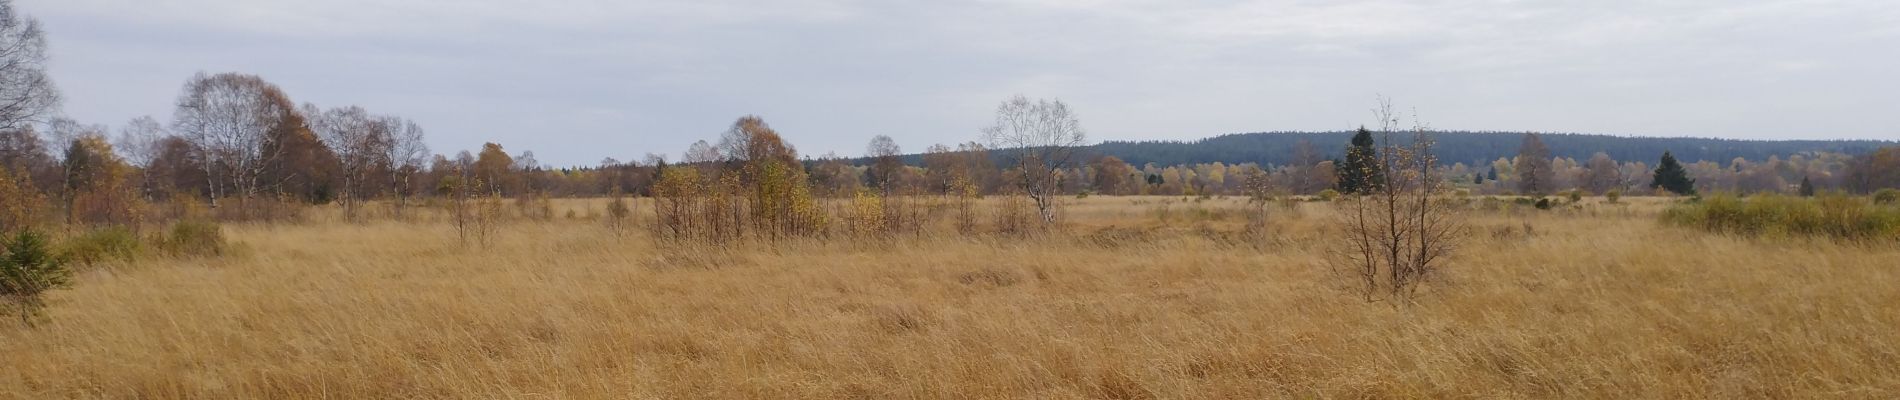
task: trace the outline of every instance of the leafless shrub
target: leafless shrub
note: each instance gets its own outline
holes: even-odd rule
[[[1036,212],[1027,199],[1015,196],[1005,196],[997,203],[993,215],[996,233],[1007,235],[1029,235],[1043,232],[1046,227],[1036,216]]]
[[[976,186],[970,179],[963,177],[958,177],[953,180],[951,199],[954,209],[955,226],[958,232],[965,235],[975,234],[978,230],[978,214],[975,201],[979,195]]]
[[[652,227],[655,238],[663,242],[675,243],[682,242],[728,243],[744,238],[746,228],[761,228],[778,229],[779,225],[772,222],[759,222],[748,202],[748,195],[741,195],[743,188],[737,173],[727,173],[708,179],[695,170],[686,168],[669,168],[653,189],[657,204],[655,222]]]
[[[877,194],[869,190],[860,190],[852,199],[846,215],[849,233],[861,237],[871,237],[883,233],[887,230],[885,199]]]
[[[698,209],[701,205],[699,200],[702,184],[697,170],[690,168],[671,168],[661,171],[661,175],[651,190],[655,201],[655,219],[651,227],[652,235],[661,240],[678,240],[688,236]]]
[[[1410,299],[1422,281],[1433,276],[1446,258],[1455,252],[1466,231],[1456,208],[1446,201],[1434,197],[1443,190],[1443,178],[1435,173],[1435,158],[1432,152],[1433,143],[1426,127],[1415,124],[1411,131],[1413,141],[1404,147],[1393,143],[1393,134],[1399,122],[1388,101],[1382,100],[1374,114],[1381,120],[1384,150],[1378,158],[1385,171],[1377,188],[1368,192],[1344,197],[1338,202],[1342,214],[1337,222],[1345,236],[1342,247],[1334,250],[1333,263],[1358,275],[1367,300],[1377,300],[1381,295],[1395,299]]]
[[[505,217],[503,206],[503,200],[499,193],[491,193],[476,200],[475,214],[472,222],[473,231],[478,242],[484,245],[489,245],[492,237],[499,229],[500,224]]]
[[[894,234],[904,233],[914,235],[920,233],[928,221],[928,207],[922,203],[923,197],[908,195],[887,196],[882,202],[884,219],[883,232]]]
[[[551,198],[545,193],[534,193],[532,194],[523,194],[515,199],[515,206],[518,212],[522,217],[537,221],[549,221],[554,219],[555,213],[552,206]]]
[[[496,229],[503,212],[503,202],[498,193],[487,189],[483,181],[470,177],[456,177],[444,182],[444,189],[448,191],[449,199],[446,204],[450,219],[456,230],[458,238],[464,246],[475,244],[485,245],[489,243],[490,236]]]
[[[1269,214],[1269,205],[1276,200],[1268,174],[1258,169],[1252,169],[1245,178],[1244,185],[1244,192],[1248,197],[1246,205],[1247,224],[1245,230],[1251,234],[1263,234],[1267,227]]]
[[[723,243],[735,241],[742,237],[742,229],[749,225],[745,220],[749,213],[743,196],[737,194],[741,187],[736,174],[726,174],[716,179],[717,183],[708,190],[702,203],[697,209],[699,215],[692,219],[695,223],[688,228],[696,228],[697,234],[691,236],[715,243]]]
[[[631,204],[624,195],[616,192],[611,200],[606,207],[606,211],[605,222],[609,230],[617,236],[624,236],[632,225],[633,221],[633,208]]]

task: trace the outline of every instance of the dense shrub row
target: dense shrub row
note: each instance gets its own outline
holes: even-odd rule
[[[81,233],[65,239],[57,246],[60,254],[64,259],[84,265],[92,265],[109,261],[131,262],[149,254],[180,257],[215,256],[223,254],[228,246],[219,224],[196,219],[179,221],[162,231],[152,233],[144,237],[123,226],[108,226]]]
[[[1900,240],[1900,206],[1877,202],[1869,198],[1838,195],[1827,195],[1809,198],[1774,195],[1761,195],[1744,198],[1723,194],[1677,205],[1665,211],[1662,217],[1665,222],[1721,233],[1749,235],[1823,236],[1854,240]]]

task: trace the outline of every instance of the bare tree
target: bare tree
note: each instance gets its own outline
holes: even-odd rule
[[[899,157],[902,148],[890,137],[886,135],[877,135],[868,143],[866,156],[874,160],[868,175],[872,183],[886,196],[892,195],[896,175],[904,167]]]
[[[1535,133],[1526,133],[1515,161],[1515,169],[1519,178],[1518,184],[1521,192],[1528,195],[1540,196],[1551,193],[1555,187],[1555,172],[1552,162],[1551,150],[1541,141],[1540,136]]]
[[[383,150],[386,134],[380,120],[361,107],[357,106],[334,108],[319,113],[316,106],[305,104],[305,113],[310,116],[312,129],[337,158],[341,167],[343,181],[342,202],[348,215],[354,216],[357,205],[366,195],[366,184],[368,176],[385,154]]]
[[[39,121],[60,103],[60,95],[52,80],[44,71],[47,59],[45,34],[38,20],[18,13],[14,8],[11,0],[0,0],[0,130],[14,130]]]
[[[203,161],[196,159],[200,152],[187,139],[174,135],[167,135],[160,138],[155,146],[154,156],[140,172],[144,181],[141,189],[153,199],[166,198],[185,189],[193,190],[208,187],[202,174],[204,169],[199,164]]]
[[[100,135],[109,130],[106,126],[98,124],[84,124],[72,119],[63,117],[54,117],[47,122],[49,144],[55,148],[65,148],[76,140],[95,135]],[[55,156],[63,159],[63,154],[55,152]]]
[[[515,170],[526,171],[533,171],[545,169],[545,166],[539,162],[532,150],[526,150],[513,158],[515,163],[513,167]]]
[[[388,135],[383,149],[386,153],[383,158],[387,165],[392,192],[397,197],[396,212],[400,215],[413,191],[412,179],[422,171],[428,161],[429,150],[424,140],[424,130],[420,125],[411,120],[395,117],[384,117],[381,122],[385,128],[381,129]]]
[[[722,157],[721,152],[711,144],[704,140],[700,140],[692,143],[683,155],[681,162],[684,164],[705,164],[718,162]]]
[[[935,144],[926,148],[922,156],[926,185],[929,193],[947,194],[953,181],[957,178],[956,174],[958,170],[957,165],[960,159],[949,146],[942,144]]]
[[[796,150],[782,139],[760,116],[748,115],[736,120],[727,131],[723,133],[717,146],[729,172],[739,172],[741,182],[750,185],[754,180],[762,163],[779,163],[785,165],[797,165]]]
[[[344,205],[352,208],[359,200],[373,197],[376,188],[386,184],[398,200],[396,209],[399,214],[412,190],[411,178],[427,164],[428,150],[422,139],[423,132],[420,126],[409,120],[397,116],[375,115],[358,106],[335,108],[318,113],[314,105],[305,105],[307,114],[314,115],[312,127],[336,156],[342,169],[345,189]]]
[[[518,171],[514,178],[522,194],[533,195],[546,195],[552,185],[546,172],[553,167],[539,161],[534,152],[530,150],[526,150],[513,158],[515,162],[513,170]]]
[[[820,157],[817,162],[811,164],[808,173],[811,182],[815,193],[823,197],[850,197],[858,194],[863,183],[857,170],[834,153],[829,153]]]
[[[1093,178],[1092,183],[1094,188],[1098,193],[1106,195],[1118,195],[1127,194],[1133,186],[1132,182],[1135,171],[1132,166],[1120,159],[1113,156],[1102,156],[1095,161],[1092,167]]]
[[[1383,294],[1395,299],[1406,299],[1416,292],[1419,283],[1435,274],[1443,260],[1455,251],[1466,230],[1453,204],[1434,197],[1444,189],[1443,177],[1437,174],[1435,157],[1432,152],[1433,141],[1427,128],[1414,119],[1411,144],[1403,146],[1394,143],[1394,134],[1400,123],[1388,100],[1382,99],[1373,114],[1381,120],[1381,141],[1386,147],[1376,159],[1384,169],[1377,186],[1368,193],[1349,195],[1340,202],[1343,208],[1339,222],[1346,236],[1345,247],[1335,250],[1335,261],[1356,272],[1363,284],[1365,297],[1372,300]]]
[[[1061,171],[1072,163],[1078,148],[1085,143],[1085,133],[1076,117],[1066,104],[1059,100],[1030,100],[1024,96],[1018,95],[998,105],[995,124],[983,129],[983,137],[993,149],[1005,152],[1007,158],[1020,169],[1021,179],[1017,184],[1034,203],[1045,223],[1054,223],[1057,217],[1054,202],[1060,188]]]
[[[1626,181],[1619,170],[1617,162],[1604,152],[1596,152],[1588,162],[1585,183],[1586,188],[1593,193],[1601,195],[1613,190],[1621,189]]]
[[[1330,179],[1321,175],[1318,166],[1324,160],[1315,146],[1308,140],[1302,139],[1295,144],[1293,154],[1288,171],[1292,180],[1290,189],[1297,194],[1305,194],[1316,193],[1330,185],[1324,183]]]
[[[1000,185],[997,178],[1000,174],[998,166],[994,163],[989,149],[980,143],[973,141],[960,144],[956,148],[957,157],[961,160],[954,165],[959,169],[957,175],[967,182],[967,187],[959,189],[979,193],[990,192]]]
[[[11,169],[15,178],[32,183],[34,187],[45,188],[56,185],[59,175],[57,163],[53,158],[46,144],[30,125],[17,129],[0,130],[0,168]]]
[[[162,149],[162,142],[169,134],[161,123],[151,116],[142,116],[130,120],[125,126],[121,127],[119,136],[114,140],[114,145],[120,153],[124,155],[126,161],[141,168],[148,168],[158,156]]]
[[[265,146],[273,129],[288,119],[295,109],[281,89],[257,76],[233,73],[209,74],[199,73],[188,80],[180,97],[174,114],[173,129],[195,145],[202,153],[203,166],[209,182],[209,196],[213,207],[217,207],[218,199],[227,195],[222,183],[232,182],[240,194],[248,198],[261,186],[260,178],[269,161],[278,156]]]
[[[682,155],[681,164],[696,169],[697,173],[696,178],[703,179],[710,181],[719,176],[718,172],[724,168],[722,164],[723,155],[719,149],[705,140],[698,140],[690,145]],[[656,175],[656,179],[664,177]]]

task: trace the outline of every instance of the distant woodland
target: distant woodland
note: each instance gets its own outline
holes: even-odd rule
[[[1751,160],[1766,160],[1772,156],[1786,159],[1792,155],[1819,153],[1866,154],[1884,146],[1897,145],[1892,141],[1856,140],[1748,140],[1704,138],[1623,137],[1597,134],[1541,133],[1541,139],[1551,148],[1553,156],[1582,160],[1601,152],[1616,160],[1650,160],[1667,150],[1682,162],[1693,163],[1702,161],[1727,162],[1736,158]],[[1170,165],[1220,162],[1229,164],[1252,163],[1263,165],[1285,165],[1293,162],[1294,151],[1300,141],[1308,141],[1323,151],[1326,158],[1337,158],[1354,132],[1348,131],[1327,132],[1271,132],[1230,134],[1194,141],[1110,141],[1093,146],[1093,152],[1116,157],[1135,165],[1149,164]],[[1524,132],[1441,131],[1434,134],[1437,145],[1436,150],[1442,163],[1484,164],[1496,159],[1513,157],[1517,154]]]
[[[1884,141],[1765,141],[1457,131],[1373,136],[1368,132],[1279,132],[1224,135],[1191,142],[1089,142],[1083,122],[1062,101],[1013,97],[998,106],[995,125],[924,149],[907,151],[888,136],[871,137],[863,154],[813,158],[790,143],[796,132],[781,134],[757,116],[740,116],[721,137],[696,142],[676,158],[654,153],[634,162],[607,158],[592,166],[551,166],[493,141],[475,149],[429,149],[422,123],[398,115],[353,105],[297,103],[289,92],[261,76],[237,72],[201,73],[185,78],[170,116],[133,116],[117,127],[70,119],[59,109],[64,97],[47,73],[46,33],[34,19],[13,12],[9,2],[0,2],[0,82],[0,205],[0,228],[55,221],[106,224],[177,218],[200,201],[226,219],[277,218],[302,205],[340,203],[348,210],[365,201],[390,200],[397,212],[410,205],[484,197],[528,199],[599,196],[683,197],[753,193],[753,208],[801,210],[819,197],[1022,195],[1033,200],[1043,219],[1054,221],[1051,198],[1075,195],[1313,195],[1364,192],[1354,183],[1378,178],[1377,153],[1407,147],[1414,136],[1435,140],[1424,160],[1437,189],[1475,194],[1625,194],[1725,192],[1754,193],[1868,192],[1900,185],[1900,146]]]

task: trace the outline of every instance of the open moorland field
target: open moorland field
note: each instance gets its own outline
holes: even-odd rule
[[[1740,238],[1658,223],[1668,199],[1587,200],[1576,208],[1471,211],[1464,215],[1472,234],[1411,302],[1365,300],[1354,276],[1330,265],[1336,207],[1323,201],[1272,206],[1266,234],[1242,235],[1244,199],[1099,196],[1065,200],[1065,226],[1036,236],[958,235],[948,228],[894,236],[712,245],[662,244],[642,229],[615,231],[597,219],[608,200],[555,200],[558,219],[502,221],[485,244],[463,245],[447,220],[343,222],[334,208],[314,210],[302,223],[223,226],[235,250],[216,258],[152,258],[82,267],[70,289],[49,293],[45,319],[33,328],[0,323],[0,393],[13,398],[1385,398],[1892,398],[1900,395],[1900,251],[1890,243],[1848,243],[1812,238]]]

